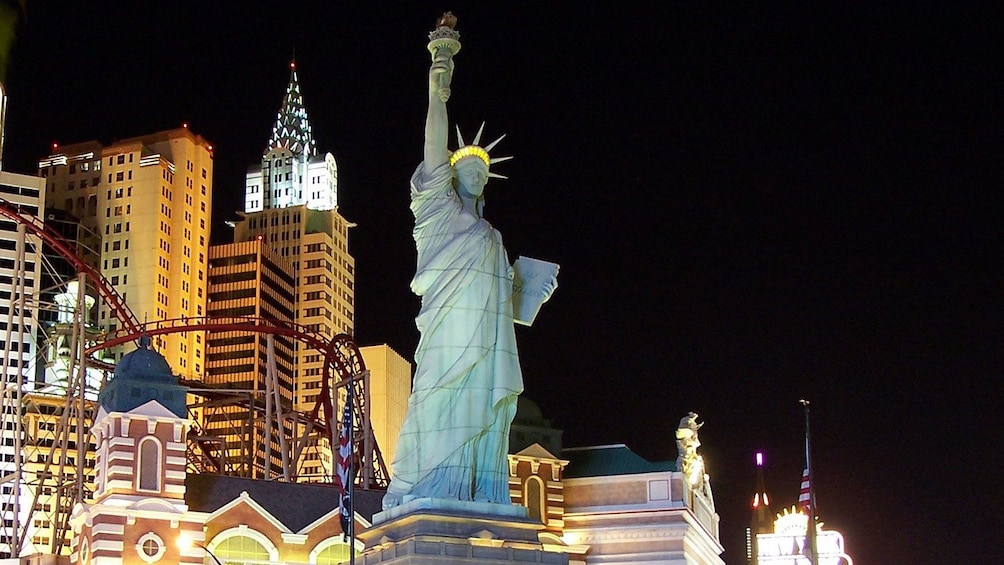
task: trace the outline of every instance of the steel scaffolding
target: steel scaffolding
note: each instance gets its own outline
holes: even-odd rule
[[[268,339],[268,360],[264,391],[217,387],[181,376],[181,383],[189,388],[189,413],[193,423],[188,438],[188,472],[255,477],[254,448],[249,430],[259,431],[266,447],[263,480],[303,481],[302,457],[310,445],[337,453],[340,406],[352,386],[354,419],[353,446],[356,487],[385,489],[390,479],[370,424],[369,373],[352,337],[344,334],[328,338],[294,322],[261,318],[191,318],[139,323],[122,298],[100,272],[79,255],[74,244],[31,215],[24,214],[12,204],[0,198],[0,219],[17,223],[20,282],[11,300],[11,314],[24,318],[41,305],[37,290],[24,287],[25,242],[32,237],[68,263],[75,272],[76,300],[72,306],[62,305],[67,321],[55,324],[35,352],[48,369],[57,360],[65,373],[65,381],[39,391],[26,390],[34,380],[24,367],[18,379],[4,380],[0,408],[0,425],[4,438],[12,438],[16,465],[0,468],[1,501],[14,512],[10,550],[17,557],[30,545],[58,555],[66,552],[69,516],[75,505],[90,501],[93,476],[93,445],[88,433],[96,411],[95,387],[87,388],[96,373],[104,383],[112,374],[115,366],[100,357],[102,351],[136,341],[143,335],[152,337],[178,332],[248,332]],[[297,412],[279,394],[273,343],[274,336],[290,337],[319,352],[325,359],[321,388],[311,412]],[[99,298],[119,322],[120,330],[98,335],[87,322],[89,292]],[[204,423],[220,415],[248,440],[236,447],[241,456],[233,458],[222,434],[208,433]],[[310,480],[337,484],[337,471],[332,464]],[[32,538],[33,534],[49,529],[50,536]],[[2,368],[6,376],[8,355],[3,355]]]

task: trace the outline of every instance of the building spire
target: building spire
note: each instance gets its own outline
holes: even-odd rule
[[[268,149],[273,149],[281,146],[286,148],[296,155],[305,155],[309,157],[316,155],[316,147],[306,109],[304,105],[296,70],[295,59],[290,62],[290,80],[268,143]]]
[[[746,533],[747,537],[747,562],[753,564],[758,563],[758,553],[757,534],[768,534],[773,532],[773,517],[771,513],[769,497],[766,490],[764,475],[764,457],[762,452],[757,452],[755,456],[756,474],[756,487],[751,506],[751,521]]]

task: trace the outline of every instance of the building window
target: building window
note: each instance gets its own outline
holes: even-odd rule
[[[309,563],[319,565],[338,565],[349,560],[350,556],[350,547],[340,536],[327,539],[321,542],[311,553],[309,559]]]
[[[528,510],[529,517],[542,523],[546,524],[546,498],[544,494],[544,487],[543,482],[538,476],[531,476],[525,481],[523,494],[524,504]]]
[[[243,562],[248,563],[265,563],[278,561],[278,550],[266,536],[255,530],[248,528],[233,528],[220,533],[208,546],[209,551],[225,563]]]
[[[88,540],[85,538],[82,542],[80,547],[79,554],[80,556],[79,560],[82,565],[89,565],[90,551]]]
[[[137,553],[141,559],[147,563],[154,563],[160,560],[166,551],[166,548],[163,539],[153,532],[148,532],[137,540],[136,549]]]
[[[137,490],[156,492],[160,492],[161,464],[161,447],[158,439],[149,436],[140,441],[138,451],[139,459],[137,465]]]

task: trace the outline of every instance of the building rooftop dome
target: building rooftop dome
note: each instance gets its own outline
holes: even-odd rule
[[[114,373],[114,379],[136,379],[148,381],[176,382],[169,364],[163,356],[151,348],[151,339],[146,335],[142,335],[139,341],[139,347],[135,350],[124,355],[116,366]]]
[[[514,419],[514,423],[529,425],[537,425],[545,427],[550,425],[549,421],[545,419],[537,403],[524,395],[519,395],[517,402],[517,411]]]
[[[151,343],[149,336],[143,335],[139,341],[139,348],[123,356],[116,367],[113,378],[109,380],[98,395],[98,402],[106,412],[129,412],[151,401],[156,401],[180,418],[186,417],[186,387],[180,385],[165,358],[150,347]]]

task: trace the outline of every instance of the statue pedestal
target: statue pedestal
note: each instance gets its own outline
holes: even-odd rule
[[[365,551],[356,561],[363,565],[390,564],[410,565],[433,564],[527,563],[568,564],[568,554],[545,550],[538,539],[538,532],[544,525],[527,517],[526,509],[519,506],[426,498],[418,498],[373,516],[373,526],[357,535],[365,544]]]

